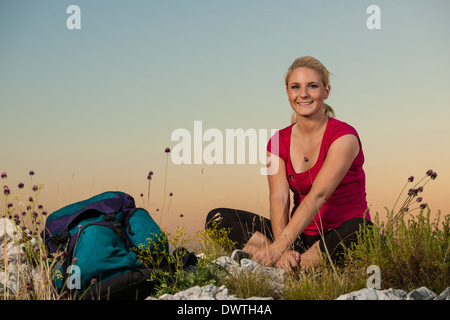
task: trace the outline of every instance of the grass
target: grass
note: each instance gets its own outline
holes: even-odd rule
[[[436,174],[428,171],[427,175],[404,194],[407,185],[413,183],[414,178],[410,177],[392,210],[387,209],[387,222],[380,222],[378,213],[373,216],[374,227],[360,231],[358,244],[346,249],[340,264],[336,266],[325,259],[322,265],[314,269],[304,270],[295,270],[286,274],[284,284],[281,290],[274,288],[263,274],[256,272],[243,272],[230,274],[211,261],[223,255],[230,255],[234,244],[228,239],[226,230],[207,229],[189,237],[183,229],[177,229],[174,234],[165,233],[170,244],[171,254],[155,257],[145,248],[138,248],[139,257],[152,271],[152,280],[155,284],[154,296],[158,297],[166,292],[172,294],[196,285],[214,284],[218,286],[225,285],[230,293],[242,298],[260,296],[286,300],[322,300],[335,299],[340,295],[366,287],[366,282],[369,276],[366,272],[369,265],[379,266],[381,271],[381,289],[393,288],[408,291],[424,285],[438,294],[450,285],[450,215],[443,215],[439,212],[433,220],[428,206],[423,204],[422,193],[425,185],[436,178]],[[20,195],[12,195],[6,183],[6,174],[2,173],[4,204],[0,216],[11,220],[15,226],[13,243],[18,249],[14,264],[7,260],[6,251],[0,259],[0,272],[15,284],[13,289],[0,286],[0,298],[19,300],[44,300],[71,299],[70,294],[60,295],[53,287],[51,280],[56,270],[55,265],[64,257],[63,252],[57,255],[49,256],[39,234],[43,227],[46,215],[44,208],[38,202],[39,194],[43,189],[43,185],[34,185],[30,174],[32,188],[24,188],[23,183],[18,185]],[[182,268],[182,257],[184,252],[181,248],[185,248],[189,251],[203,254],[195,269]],[[163,261],[170,262],[170,268],[160,268]],[[25,195],[25,190],[30,190],[31,196]],[[6,219],[1,227],[6,227]],[[402,193],[404,198],[401,203]],[[395,209],[398,204],[402,205]]]

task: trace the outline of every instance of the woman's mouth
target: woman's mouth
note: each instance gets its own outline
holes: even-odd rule
[[[310,102],[298,102],[296,103],[300,106],[305,106],[310,105],[314,102],[312,101],[308,101]]]

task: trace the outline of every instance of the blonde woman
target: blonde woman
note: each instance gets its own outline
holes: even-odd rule
[[[297,58],[289,68],[285,80],[287,97],[294,112],[291,125],[278,131],[271,139],[268,144],[269,167],[275,165],[276,172],[268,176],[270,195],[270,220],[249,212],[234,209],[222,208],[214,209],[208,214],[206,227],[230,228],[229,238],[236,242],[238,248],[263,265],[275,265],[280,268],[313,267],[319,265],[325,253],[334,261],[338,261],[344,247],[357,240],[356,232],[362,227],[371,224],[366,200],[365,183],[365,175],[363,169],[364,157],[361,142],[355,129],[344,122],[335,119],[333,109],[324,102],[330,94],[329,72],[321,62],[311,56]],[[290,213],[290,192],[293,193],[294,206]]]

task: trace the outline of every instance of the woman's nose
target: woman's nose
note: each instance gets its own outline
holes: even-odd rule
[[[309,94],[307,88],[301,88],[299,94],[301,98],[305,98],[309,97]]]

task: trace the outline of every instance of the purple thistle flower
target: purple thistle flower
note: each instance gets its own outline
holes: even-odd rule
[[[431,179],[434,180],[436,179],[437,175],[436,171],[435,173],[434,171],[430,176]]]
[[[424,199],[421,197],[419,197],[415,200],[419,203]]]
[[[12,203],[8,203],[7,206],[9,208],[13,207],[13,204]]]
[[[32,188],[32,190],[36,192],[37,190],[38,192],[38,186],[37,185],[33,185]]]
[[[173,192],[171,192],[170,191],[169,196],[173,196]]]
[[[10,188],[9,190],[8,186],[4,186],[4,193],[6,196],[10,195]]]
[[[143,197],[145,195],[142,193],[141,192],[140,197]]]
[[[18,185],[19,190],[20,189],[23,189],[24,187],[24,185],[21,181]]]
[[[414,177],[412,176],[411,175],[408,179],[409,182],[413,182],[414,181]]]
[[[2,179],[6,179],[7,177],[7,175],[5,171],[2,171],[1,173],[1,177]]]
[[[432,172],[433,174],[433,169],[432,171],[431,169],[427,171],[426,174],[427,176],[431,176]]]
[[[46,216],[47,215],[47,211],[45,210],[43,210],[42,215]]]
[[[427,204],[425,203],[421,204],[420,207],[421,209],[425,209],[427,206]]]
[[[35,174],[36,173],[32,170],[30,170],[29,173],[30,176],[34,176]]]
[[[423,192],[423,187],[422,186],[417,189],[419,193],[420,192]]]
[[[153,171],[149,171],[147,178],[149,180],[151,180],[152,179]]]
[[[165,153],[170,153],[170,149],[171,148],[167,147],[166,146]]]
[[[183,217],[185,216],[182,214],[180,214],[181,219]]]
[[[31,196],[28,198],[29,202],[33,202],[33,198]]]

